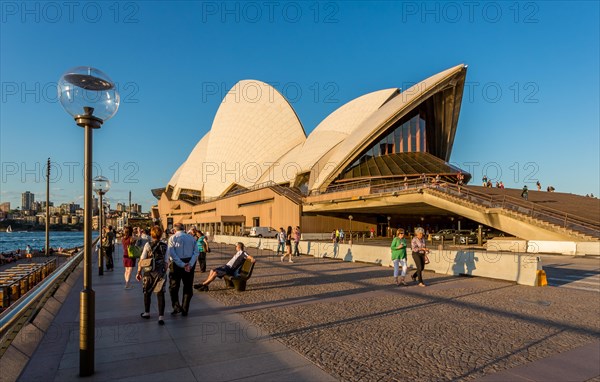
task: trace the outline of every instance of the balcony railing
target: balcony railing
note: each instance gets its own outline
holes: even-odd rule
[[[378,195],[390,193],[409,193],[429,191],[474,204],[482,208],[499,208],[505,212],[517,214],[520,216],[527,217],[595,238],[600,238],[600,223],[571,214],[508,195],[491,195],[474,190],[470,188],[442,181],[436,182],[434,178],[426,177],[407,181],[399,180],[386,182],[366,180],[344,185],[333,186],[322,192],[311,192],[310,196],[322,195],[364,188],[368,188],[368,195]]]

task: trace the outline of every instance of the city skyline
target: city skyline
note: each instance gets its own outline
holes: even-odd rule
[[[10,210],[33,211],[37,209],[32,207],[46,208],[46,199],[37,201],[35,199],[35,193],[30,191],[25,191],[21,193],[21,200],[20,204],[15,206],[9,201],[3,202],[5,201],[0,202],[0,205],[4,206],[8,205]],[[110,207],[114,206],[114,210],[125,212],[129,207],[129,202],[116,202],[113,204],[103,198],[103,204]],[[77,203],[73,200],[56,203],[52,200],[49,201],[50,207],[62,207],[66,205],[73,205],[75,209],[83,209],[82,205]],[[131,210],[135,209],[138,213],[143,212],[143,208],[142,204],[131,201]],[[97,209],[99,200],[96,195],[92,195],[92,204],[96,210]],[[152,208],[149,205],[147,213]]]
[[[275,10],[261,9],[261,16],[253,17],[241,2],[217,3],[128,3],[117,10],[102,3],[89,3],[101,11],[97,19],[79,9],[56,16],[44,11],[43,3],[33,2],[25,11],[15,2],[16,12],[3,12],[0,27],[0,72],[2,91],[0,122],[1,202],[18,203],[23,189],[45,196],[44,167],[48,156],[53,160],[51,199],[59,203],[69,201],[81,202],[82,184],[83,133],[57,103],[55,82],[65,70],[84,63],[102,69],[118,83],[122,104],[117,115],[94,134],[95,174],[107,176],[114,185],[105,197],[113,204],[127,201],[129,190],[146,209],[156,203],[149,189],[163,187],[200,138],[208,131],[224,95],[241,79],[256,79],[270,84],[293,105],[307,134],[338,107],[362,94],[395,86],[406,89],[422,78],[462,62],[469,66],[455,146],[449,162],[473,174],[472,184],[480,184],[482,175],[503,180],[506,187],[534,186],[537,180],[559,192],[599,195],[598,70],[598,3],[486,3],[470,9],[455,3],[432,2],[370,3],[283,3]],[[92,49],[83,61],[76,46],[85,46],[88,36],[103,36],[107,49]],[[49,42],[36,50],[27,49],[43,34]],[[556,149],[571,148],[569,157],[555,155]],[[240,89],[240,97],[251,97]],[[22,118],[34,114],[38,119]]]

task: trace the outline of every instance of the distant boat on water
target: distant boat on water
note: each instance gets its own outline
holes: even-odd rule
[[[7,233],[12,233],[13,231],[12,232],[12,227],[9,225],[6,230]]]

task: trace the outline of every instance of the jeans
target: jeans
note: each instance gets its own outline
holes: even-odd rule
[[[200,267],[200,271],[202,272],[206,272],[206,252],[199,252],[198,261]]]
[[[299,249],[299,241],[295,241],[294,244],[294,250],[293,255],[296,256],[300,256]]]
[[[285,253],[285,242],[279,242],[278,244],[277,253],[276,252],[277,256],[280,252],[280,250],[282,254]]]
[[[406,275],[407,269],[407,259],[405,258],[403,259],[397,259],[393,260],[394,266],[394,277],[398,277],[399,273],[399,266],[403,267],[402,268],[401,276],[403,277]]]

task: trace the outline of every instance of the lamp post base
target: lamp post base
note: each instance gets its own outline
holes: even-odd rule
[[[80,371],[79,375],[82,377],[89,376],[94,374],[94,365],[95,321],[95,292],[91,289],[85,289],[80,292]]]

